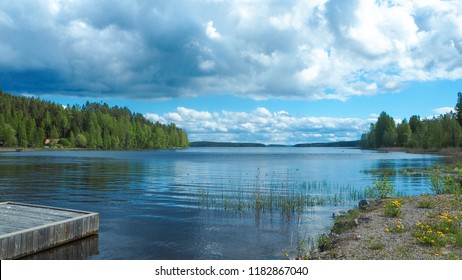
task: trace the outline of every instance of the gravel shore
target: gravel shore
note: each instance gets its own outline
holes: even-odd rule
[[[462,259],[461,229],[462,211],[462,197],[454,195],[425,195],[416,197],[402,197],[379,200],[369,204],[365,210],[352,210],[342,219],[337,218],[329,239],[330,243],[326,245],[323,252],[319,251],[312,254],[311,259],[335,259],[358,260],[395,260]],[[451,215],[457,227],[458,235],[448,234],[441,238],[445,244],[437,246],[433,244],[424,244],[418,241],[416,233],[423,225],[430,224],[430,228],[436,224],[443,215]],[[401,213],[396,217],[391,217],[384,213],[384,205],[392,201],[399,201]],[[346,228],[348,218],[351,219],[349,228]]]

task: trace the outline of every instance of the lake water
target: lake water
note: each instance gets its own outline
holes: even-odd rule
[[[100,212],[100,231],[98,236],[46,252],[36,258],[108,259],[283,259],[285,254],[296,255],[298,244],[307,245],[306,240],[327,231],[332,224],[332,213],[356,206],[366,186],[373,184],[374,174],[366,171],[381,169],[419,168],[439,163],[440,157],[400,153],[387,153],[354,149],[330,148],[191,148],[183,150],[149,151],[58,151],[11,153],[0,153],[0,201],[12,201]],[[397,173],[391,179],[400,194],[413,195],[430,192],[429,180],[421,176],[402,176]],[[283,202],[302,197],[305,204],[302,208],[287,207]]]

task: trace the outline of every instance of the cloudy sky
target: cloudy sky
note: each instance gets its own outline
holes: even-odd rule
[[[455,106],[458,91],[462,91],[462,1],[410,0],[202,0],[161,1],[147,0],[16,0],[0,2],[0,88],[9,93],[34,96],[64,104],[82,104],[87,100],[128,107],[154,121],[174,123],[187,130],[190,140],[237,141],[290,144],[358,139],[382,110],[399,120],[415,114],[426,117],[446,112]]]

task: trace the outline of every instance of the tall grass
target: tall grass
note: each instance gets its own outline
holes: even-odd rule
[[[257,176],[255,181],[252,185],[246,184],[235,185],[231,184],[221,186],[221,191],[211,191],[209,187],[198,189],[199,207],[207,209],[216,209],[241,212],[248,211],[266,212],[271,213],[277,211],[288,213],[302,212],[308,208],[318,206],[337,206],[350,204],[364,198],[363,192],[356,188],[349,185],[339,185],[330,183],[326,181],[298,182],[287,177],[280,180],[273,178],[266,180],[262,180]]]

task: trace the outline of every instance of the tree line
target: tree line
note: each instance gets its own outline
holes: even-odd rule
[[[422,119],[417,115],[410,116],[409,122],[406,118],[400,123],[396,124],[393,118],[389,116],[385,111],[381,113],[376,123],[371,124],[369,132],[363,134],[361,138],[361,148],[399,147],[418,148],[427,149],[437,149],[449,147],[462,147],[462,93],[458,92],[458,100],[454,111],[431,118]]]
[[[154,123],[148,120],[138,113],[132,113],[127,107],[110,107],[105,103],[91,103],[87,101],[84,105],[62,106],[62,105],[32,97],[13,96],[0,90],[0,147],[42,147],[46,145],[57,145],[69,148],[82,148],[112,150],[117,149],[152,149],[181,148],[188,147],[189,143],[186,132],[173,124],[165,125],[158,122]]]

